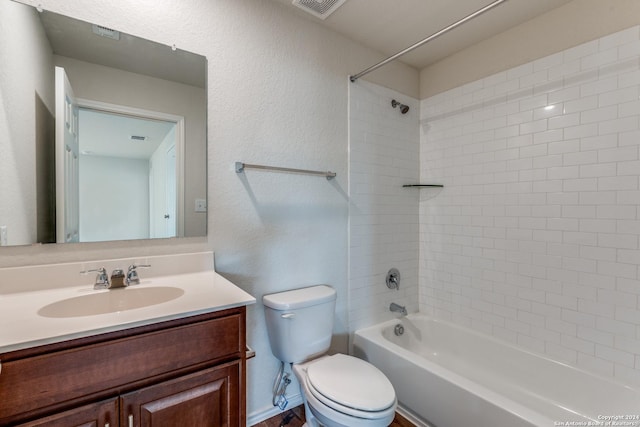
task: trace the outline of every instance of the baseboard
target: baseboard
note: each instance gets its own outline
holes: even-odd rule
[[[398,404],[396,408],[396,412],[406,419],[412,423],[417,427],[434,427],[434,426],[419,418],[414,413]]]
[[[288,404],[284,411],[277,407],[272,407],[265,410],[253,412],[247,416],[247,426],[253,426],[274,416],[303,404],[302,396],[299,394],[292,396],[288,396]]]

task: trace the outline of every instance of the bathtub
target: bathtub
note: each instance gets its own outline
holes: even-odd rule
[[[623,425],[640,427],[640,389],[636,389],[527,351],[453,324],[417,314],[356,331],[354,339],[354,354],[372,363],[385,373],[395,388],[400,408],[427,425],[442,427],[480,426],[485,427],[595,425]],[[399,324],[405,328],[401,336],[394,335],[394,327]]]

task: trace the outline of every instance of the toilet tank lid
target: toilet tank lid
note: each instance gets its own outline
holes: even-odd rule
[[[336,299],[336,290],[327,285],[317,285],[314,286],[276,293],[263,296],[263,304],[267,307],[277,310],[288,310],[308,307],[332,301]]]

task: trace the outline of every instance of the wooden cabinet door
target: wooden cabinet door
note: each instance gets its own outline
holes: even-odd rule
[[[114,398],[104,401],[83,406],[66,411],[16,426],[19,427],[118,427],[118,398]]]
[[[173,427],[178,426],[201,427],[240,427],[241,407],[239,376],[240,362],[236,362],[208,369],[151,386],[124,395],[120,397],[121,419],[120,427]]]

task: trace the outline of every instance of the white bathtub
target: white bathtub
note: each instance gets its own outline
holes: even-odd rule
[[[591,374],[559,362],[528,352],[473,331],[421,315],[411,315],[401,320],[394,320],[355,332],[354,355],[369,361],[383,371],[393,384],[401,407],[424,422],[439,427],[488,427],[586,425],[615,425],[640,426],[640,390]],[[394,326],[403,324],[404,333],[401,337],[394,334]]]

